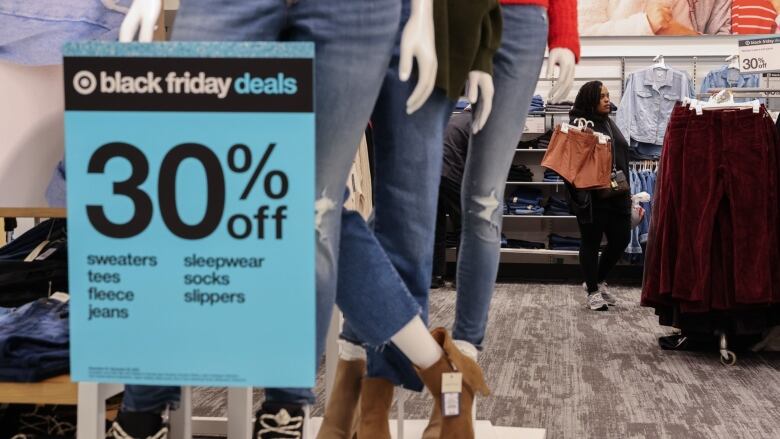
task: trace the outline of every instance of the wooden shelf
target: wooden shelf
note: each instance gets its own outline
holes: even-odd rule
[[[538,181],[528,182],[519,182],[507,181],[506,184],[509,185],[525,185],[532,186],[541,185],[560,186],[564,185],[564,182],[542,182]]]
[[[537,219],[576,219],[576,216],[566,215],[511,215],[507,214],[502,216],[505,218],[517,218],[532,219],[530,218]]]
[[[0,217],[32,218],[66,218],[66,209],[62,208],[35,207],[31,208],[11,207],[11,208],[0,207]]]
[[[76,405],[78,401],[78,384],[70,381],[70,375],[63,375],[43,381],[32,383],[14,383],[0,382],[0,403],[15,404],[53,404]]]
[[[541,249],[526,249],[518,248],[520,249],[510,248],[501,248],[501,254],[522,254],[535,255],[558,256],[578,256],[580,252],[576,251],[557,250]]]

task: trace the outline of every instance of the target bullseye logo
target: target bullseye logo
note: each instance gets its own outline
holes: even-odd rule
[[[88,95],[92,93],[96,90],[97,86],[97,78],[91,71],[83,70],[76,73],[73,78],[73,87],[79,94],[84,95]]]

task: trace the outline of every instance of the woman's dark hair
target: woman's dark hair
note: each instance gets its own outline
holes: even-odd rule
[[[601,91],[603,84],[601,81],[590,81],[583,85],[577,95],[574,104],[574,109],[580,112],[589,114],[596,113],[601,99]]]

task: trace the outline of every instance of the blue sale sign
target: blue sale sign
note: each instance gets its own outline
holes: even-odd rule
[[[65,46],[66,145],[71,311],[71,373],[74,380],[159,385],[309,387],[315,382],[315,236],[314,228],[315,148],[315,120],[313,110],[313,43],[173,43],[149,44],[78,43]]]

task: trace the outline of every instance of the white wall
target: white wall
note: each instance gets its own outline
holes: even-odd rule
[[[697,38],[677,37],[588,37],[582,39],[581,60],[576,70],[576,77],[593,79],[610,78],[621,78],[621,58],[625,58],[625,76],[635,71],[640,70],[652,65],[652,59],[657,55],[661,54],[665,56],[666,64],[694,75],[694,57],[695,59],[695,84],[698,93],[702,81],[708,72],[723,65],[727,56],[737,53],[739,37],[733,36],[702,36]],[[617,79],[609,79],[604,81],[611,93],[613,101],[620,102],[621,81]],[[540,82],[538,93],[546,97],[550,87],[550,82]],[[571,101],[575,97],[578,89],[587,79],[578,79],[570,95]],[[546,71],[546,65],[541,72],[543,77]]]
[[[56,165],[63,155],[63,119],[64,103],[61,66],[29,67],[0,62],[0,207],[46,207],[44,192]]]

